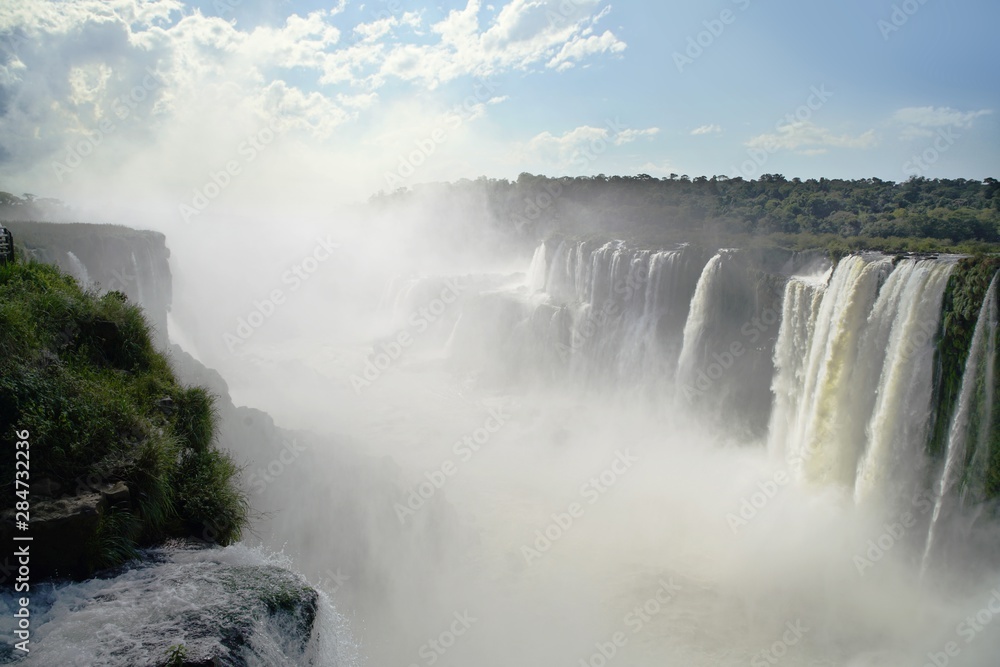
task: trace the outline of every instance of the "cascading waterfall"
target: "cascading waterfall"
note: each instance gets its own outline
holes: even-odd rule
[[[932,408],[931,404],[934,356],[933,335],[938,327],[944,290],[955,263],[935,260],[905,260],[898,265],[885,286],[873,313],[872,320],[893,315],[888,347],[877,349],[878,354],[885,352],[881,375],[876,391],[876,405],[868,425],[869,441],[859,465],[855,489],[855,502],[863,503],[877,496],[897,498],[903,494],[922,462]],[[883,294],[891,302],[880,308]]]
[[[783,290],[781,323],[774,346],[771,385],[773,400],[767,426],[767,444],[772,455],[784,458],[799,481],[821,485],[837,485],[852,493],[856,504],[896,500],[914,484],[927,463],[923,452],[931,420],[935,337],[940,324],[943,294],[956,261],[952,258],[894,259],[876,253],[847,256],[826,273],[791,277]],[[495,294],[488,295],[502,311],[520,337],[510,350],[537,359],[545,356],[544,346],[559,346],[572,377],[627,382],[632,386],[691,387],[705,360],[731,341],[716,334],[716,313],[732,309],[731,281],[738,267],[728,268],[726,250],[713,255],[706,263],[694,265],[683,249],[654,251],[631,248],[622,242],[548,241],[536,249],[525,282],[531,297],[517,308]],[[747,381],[734,373],[711,384],[706,393],[725,394],[736,383]],[[973,452],[959,455],[983,458],[989,453],[985,439]],[[980,326],[990,326],[989,310],[986,306]]]
[[[769,448],[774,455],[785,457],[799,480],[820,484],[837,484],[853,491],[856,503],[898,498],[921,467],[930,418],[934,355],[933,338],[939,325],[943,293],[955,262],[935,259],[900,261],[894,268],[888,257],[849,256],[839,263],[826,286],[801,278],[791,279],[785,289],[782,324],[775,350],[774,400],[769,432]]]
[[[146,300],[143,288],[142,271],[141,273],[134,251],[131,254],[131,262],[136,282],[136,288],[140,304],[141,303],[145,303]]]
[[[68,250],[67,255],[70,265],[70,271],[74,278],[85,288],[89,287],[92,282],[86,267],[78,257],[72,252]]]
[[[547,246],[544,241],[535,250],[529,269],[526,282],[527,286],[533,292],[545,289],[547,270]]]
[[[774,384],[791,388],[785,391],[786,396],[799,396],[775,405],[774,422],[793,426],[792,430],[780,429],[770,434],[771,450],[785,452],[797,476],[803,481],[852,485],[857,458],[858,441],[854,439],[858,414],[854,409],[850,373],[858,364],[857,357],[862,333],[880,284],[891,266],[888,259],[851,256],[842,260],[834,271],[814,315],[816,294],[798,300],[798,304],[785,304],[786,309],[797,305],[797,311],[782,322],[776,357],[782,365]],[[801,368],[782,360],[792,358],[804,349],[809,351]],[[811,332],[811,340],[806,344],[795,336],[794,329],[804,329]],[[787,348],[797,342],[799,350]]]
[[[707,326],[713,293],[713,284],[717,280],[722,260],[722,254],[716,254],[709,261],[704,268],[697,284],[683,333],[683,343],[678,362],[678,382],[683,382],[688,380],[697,361],[698,355],[701,349],[701,341]]]
[[[539,296],[526,305],[522,320],[535,323],[516,330],[543,331],[549,342],[563,359],[570,374],[582,380],[613,380],[646,386],[660,384],[673,376],[679,350],[680,328],[686,318],[695,279],[691,275],[694,265],[683,249],[654,251],[631,248],[621,242],[596,243],[592,241],[574,242],[565,241],[543,243],[535,251],[525,282],[530,294]],[[537,343],[529,340],[515,346],[517,350],[537,352]],[[537,323],[539,315],[544,318],[544,326]]]
[[[792,455],[788,447],[791,437],[800,432],[800,413],[798,409],[806,376],[810,344],[813,339],[818,314],[826,289],[826,282],[830,276],[829,272],[824,276],[812,279],[794,277],[787,282],[783,298],[782,322],[775,348],[775,373],[771,388],[775,398],[768,430],[769,435],[768,444],[772,456],[790,459]],[[788,459],[789,466],[795,462]]]
[[[940,476],[934,489],[935,501],[922,562],[922,572],[926,571],[935,547],[935,538],[942,520],[952,511],[957,495],[954,491],[962,480],[962,473],[966,463],[971,418],[976,407],[976,391],[981,369],[981,360],[985,357],[983,375],[990,376],[986,384],[988,400],[984,402],[987,414],[992,403],[992,369],[995,353],[995,339],[997,324],[996,292],[998,275],[994,275],[980,310],[965,365],[959,396],[949,428],[944,462]],[[982,446],[989,433],[989,426],[980,430],[980,445],[975,458],[982,458],[979,454],[986,448]],[[973,472],[985,469],[985,461],[973,461]]]
[[[993,426],[994,385],[996,366],[998,329],[1000,318],[997,301],[997,273],[991,282],[992,294],[988,291],[984,305],[986,321],[985,343],[986,347],[983,374],[983,410],[975,447],[970,463],[970,471],[962,488],[961,497],[962,505],[967,506],[981,502],[985,499],[986,473],[988,468],[990,455],[990,437]],[[984,318],[984,313],[980,311],[980,320]]]

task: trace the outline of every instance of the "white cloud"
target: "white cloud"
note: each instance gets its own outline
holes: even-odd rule
[[[298,134],[303,144],[327,151],[344,127],[366,114],[370,134],[378,133],[388,116],[380,91],[392,78],[432,90],[462,77],[490,77],[509,72],[556,72],[594,58],[620,53],[626,45],[609,30],[593,35],[593,25],[610,11],[604,0],[514,0],[497,4],[497,14],[480,20],[480,0],[471,0],[430,26],[419,11],[378,18],[354,27],[342,25],[345,0],[336,0],[329,9],[291,15],[279,23],[248,28],[224,18],[207,15],[177,0],[21,0],[0,4],[0,102],[6,112],[0,115],[0,177],[35,170],[35,176],[51,178],[53,160],[62,160],[80,138],[101,139],[101,147],[87,162],[86,170],[123,169],[134,157],[144,163],[176,171],[174,179],[182,183],[226,160],[245,137],[270,123]],[[460,114],[465,121],[480,118],[491,106],[508,100],[504,90],[490,90],[483,96],[473,88],[477,101]],[[424,109],[433,116],[455,101],[444,97]],[[100,120],[112,120],[112,132],[98,131]],[[345,138],[355,147],[365,140],[357,134]],[[617,142],[635,140],[624,134]]]
[[[927,107],[911,107],[900,109],[894,113],[893,120],[901,124],[927,128],[933,128],[951,126],[966,128],[971,127],[975,119],[993,113],[992,109],[987,109],[968,112],[963,112],[947,107]]]
[[[600,156],[606,152],[609,144],[619,146],[635,141],[642,137],[652,137],[659,133],[660,129],[655,127],[639,130],[626,128],[613,133],[607,128],[588,126],[584,125],[568,131],[558,136],[547,131],[539,134],[520,146],[518,152],[521,159],[539,161],[564,167],[570,165],[582,154]]]
[[[783,149],[797,151],[803,154],[817,154],[816,151],[828,148],[850,148],[863,149],[873,147],[878,141],[873,129],[855,137],[848,134],[837,135],[828,129],[820,127],[809,121],[800,121],[782,125],[776,134],[763,134],[752,138],[745,144],[750,147],[762,149],[772,152]]]
[[[613,140],[615,145],[618,146],[630,143],[641,137],[652,137],[656,135],[660,132],[659,128],[654,127],[641,130],[625,129],[616,134]]]
[[[696,136],[710,134],[717,134],[722,132],[722,128],[716,124],[706,124],[708,125],[703,125],[696,128],[689,133],[693,136]]]
[[[935,136],[935,130],[944,127],[970,128],[976,119],[994,113],[991,109],[964,112],[947,107],[909,107],[898,110],[893,115],[891,120],[902,126],[899,137],[903,140],[923,139]]]
[[[625,50],[626,45],[615,37],[610,31],[605,31],[601,36],[577,37],[565,44],[557,55],[548,61],[546,66],[561,71],[573,66],[576,61],[580,61],[592,55],[600,53],[619,53]]]

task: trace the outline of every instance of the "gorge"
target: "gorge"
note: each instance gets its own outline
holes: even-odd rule
[[[356,270],[367,278],[359,295],[304,290],[301,299],[353,324],[349,332],[316,328],[299,337],[270,336],[267,322],[232,355],[221,354],[199,334],[206,326],[169,313],[172,280],[163,236],[141,232],[146,251],[115,247],[117,231],[95,233],[110,253],[53,240],[34,252],[98,286],[115,274],[137,278],[120,286],[177,340],[200,342],[201,362],[176,345],[170,355],[180,376],[220,395],[220,445],[246,463],[243,480],[258,515],[247,544],[266,562],[276,550],[337,606],[322,629],[340,650],[302,664],[606,664],[681,660],[690,665],[773,664],[780,653],[789,664],[923,664],[953,641],[962,651],[952,664],[986,665],[999,646],[994,634],[963,623],[989,606],[997,573],[995,499],[1000,489],[1000,445],[994,424],[998,260],[988,256],[850,254],[833,260],[824,252],[673,246],[551,236],[517,259],[486,269],[367,266],[361,271],[343,257],[331,271]],[[53,599],[96,596],[90,583],[59,590]],[[65,641],[55,611],[46,618],[54,647]],[[233,393],[274,415],[234,404]],[[105,655],[101,664],[134,664]]]

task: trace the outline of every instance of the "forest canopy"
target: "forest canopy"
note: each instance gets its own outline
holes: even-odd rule
[[[516,181],[482,178],[447,184],[429,184],[374,196],[371,203],[382,207],[417,203],[422,199],[444,195],[462,200],[482,199],[493,225],[534,239],[552,233],[612,233],[649,240],[685,240],[687,236],[713,234],[722,239],[750,235],[822,237],[848,239],[871,239],[871,246],[886,245],[877,239],[929,240],[927,250],[939,250],[949,247],[1000,243],[1000,182],[993,178],[979,180],[913,178],[900,184],[875,178],[854,180],[786,178],[779,174],[766,174],[754,180],[721,176],[690,178],[686,175],[657,178],[642,174],[636,176],[548,177],[522,173]]]

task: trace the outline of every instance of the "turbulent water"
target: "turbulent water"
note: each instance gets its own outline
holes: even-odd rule
[[[225,638],[218,630],[228,615],[248,610],[247,601],[235,592],[229,577],[245,577],[245,569],[289,564],[241,545],[218,550],[151,552],[146,563],[133,567],[115,578],[100,578],[81,583],[65,583],[38,588],[31,598],[31,617],[35,630],[28,654],[16,664],[43,667],[133,667],[164,664],[173,647],[184,645],[186,659],[199,664],[209,656],[215,656]],[[356,665],[356,651],[343,627],[344,621],[324,594],[320,596],[314,632],[304,637],[301,630],[291,626],[291,621],[253,621],[245,644],[230,653],[232,663],[261,667],[283,664],[318,665]],[[0,596],[5,630],[11,636],[15,625],[12,613],[19,608],[12,595]]]
[[[940,461],[927,454],[934,421],[943,300],[958,258],[892,258],[876,254],[850,255],[835,264],[811,255],[765,256],[735,249],[708,253],[694,247],[642,248],[618,241],[551,239],[517,266],[475,271],[443,268],[365,273],[367,292],[355,297],[316,289],[299,297],[330,314],[330,321],[291,338],[269,335],[265,325],[232,356],[214,356],[207,343],[199,356],[222,370],[238,400],[270,411],[282,425],[313,429],[337,445],[315,447],[265,480],[252,501],[269,515],[256,526],[260,543],[283,551],[314,582],[345,574],[330,592],[369,665],[591,665],[818,665],[864,667],[911,665],[995,666],[1000,644],[994,609],[1000,609],[996,529],[982,498],[988,464],[997,323],[995,283],[982,304],[958,402],[944,411],[951,417],[947,451]],[[198,326],[174,322],[196,344]],[[949,549],[932,549],[946,535]]]

